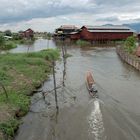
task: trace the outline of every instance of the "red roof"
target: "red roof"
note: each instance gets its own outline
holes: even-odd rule
[[[28,29],[25,31],[23,32],[33,32],[33,30],[29,28],[30,29]]]

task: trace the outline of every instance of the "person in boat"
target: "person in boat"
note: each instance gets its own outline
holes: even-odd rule
[[[87,72],[86,79],[87,77],[87,82],[89,87],[89,91],[92,92],[97,92],[97,91],[94,79],[93,80],[93,76],[91,72]]]
[[[96,86],[94,82],[89,90],[91,91],[89,92],[97,92]]]

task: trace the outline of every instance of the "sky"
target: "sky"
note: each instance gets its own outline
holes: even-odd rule
[[[75,25],[79,27],[83,25],[94,25],[113,24],[118,25],[130,23],[135,23],[140,22],[140,0],[0,0],[0,30],[4,31],[5,30],[9,29],[13,31],[26,30],[27,28],[31,28],[36,31],[43,31],[52,32],[57,28],[62,25]]]

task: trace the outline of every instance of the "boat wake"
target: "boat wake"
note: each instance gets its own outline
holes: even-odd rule
[[[100,104],[98,100],[95,100],[93,103],[93,107],[90,116],[88,117],[89,127],[90,125],[89,130],[89,137],[91,137],[95,139],[95,140],[99,140],[103,139],[104,135],[104,126],[103,122],[102,115],[100,108]]]

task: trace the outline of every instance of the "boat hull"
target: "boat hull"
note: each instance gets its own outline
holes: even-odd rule
[[[95,80],[94,82],[93,76],[91,72],[87,72],[86,75],[86,84],[88,91],[90,95],[90,96],[94,97],[98,91],[96,91],[98,90],[94,88],[91,92],[92,86],[93,85],[95,85]]]

